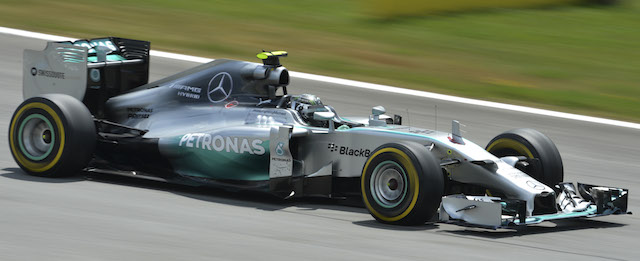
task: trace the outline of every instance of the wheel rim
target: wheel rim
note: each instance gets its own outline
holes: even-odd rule
[[[520,142],[512,139],[506,138],[500,138],[489,145],[486,150],[491,153],[495,153],[502,150],[506,150],[511,153],[504,153],[507,154],[502,156],[524,156],[528,158],[534,158],[533,154],[530,149]],[[508,155],[509,154],[518,154],[516,155]]]
[[[32,114],[25,118],[20,125],[18,133],[18,142],[22,153],[28,158],[34,161],[38,161],[44,159],[51,154],[55,143],[55,133],[52,125],[48,119],[42,115],[38,114]]]
[[[407,191],[407,177],[402,167],[397,163],[393,161],[383,161],[373,170],[370,181],[370,190],[374,200],[381,206],[385,208],[392,208],[398,206],[405,198]]]

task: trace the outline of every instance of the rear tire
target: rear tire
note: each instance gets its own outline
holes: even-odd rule
[[[375,219],[382,223],[404,225],[418,225],[423,224],[434,216],[440,204],[443,191],[443,177],[438,163],[428,150],[422,145],[410,142],[384,144],[376,149],[367,160],[363,169],[361,179],[361,190],[364,204]]]
[[[9,129],[9,142],[12,155],[17,164],[26,172],[31,175],[45,177],[60,177],[73,175],[86,166],[94,151],[96,143],[96,131],[92,116],[84,104],[71,96],[60,94],[48,94],[40,96],[33,97],[26,100],[17,108],[12,117]]]
[[[492,139],[487,145],[486,150],[497,157],[514,156],[523,156],[527,158],[536,160],[539,165],[533,168],[529,171],[524,171],[528,175],[552,188],[557,184],[563,181],[563,163],[559,151],[553,142],[545,135],[533,129],[515,129],[503,133]]]

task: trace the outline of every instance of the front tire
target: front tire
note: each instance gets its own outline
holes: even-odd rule
[[[361,190],[364,204],[375,219],[382,223],[404,225],[418,225],[423,224],[434,216],[440,204],[443,191],[443,177],[438,163],[428,150],[422,145],[411,142],[383,144],[373,152],[366,162],[362,172],[361,181]]]
[[[96,129],[91,114],[84,104],[71,96],[60,94],[48,94],[40,96],[33,97],[26,100],[17,108],[12,117],[9,130],[9,142],[12,155],[17,164],[26,172],[31,175],[45,177],[60,177],[73,175],[86,166],[94,151],[96,142]]]
[[[535,162],[537,166],[529,167],[527,171],[523,171],[528,175],[552,188],[557,184],[563,181],[563,163],[559,152],[552,140],[545,135],[533,129],[515,129],[500,134],[491,140],[485,149],[497,157],[514,156],[525,156],[530,162]]]

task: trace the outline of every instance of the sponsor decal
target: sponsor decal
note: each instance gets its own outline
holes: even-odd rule
[[[258,109],[253,109],[247,116],[245,120],[245,124],[260,124],[262,125],[279,123],[284,124],[290,121],[288,117],[287,112],[280,110]]]
[[[267,116],[283,116],[283,117],[287,115],[287,113],[281,110],[277,110],[259,109],[253,109],[251,112],[251,113],[256,114]]]
[[[510,177],[516,180],[523,180],[530,181],[532,178],[528,175],[524,173],[519,170],[515,169],[514,169],[505,173],[505,177],[506,176]]]
[[[283,148],[284,144],[283,142],[279,142],[276,146],[276,147],[275,151],[278,156],[280,156],[284,155],[284,150]]]
[[[409,132],[419,134],[430,134],[435,132],[431,130],[417,129],[409,129]]]
[[[239,104],[238,101],[234,100],[235,101],[232,101],[226,104],[225,107],[226,108],[232,108],[238,105]]]
[[[189,133],[182,136],[179,142],[178,146],[183,147],[195,148],[212,151],[223,152],[223,151],[241,154],[263,155],[266,151],[262,145],[263,141],[259,139],[254,139],[239,137],[228,137],[220,135],[212,135],[204,133]]]
[[[193,99],[200,99],[201,95],[202,88],[185,85],[179,84],[171,84],[170,88],[178,90],[177,95],[179,96],[188,98]]]
[[[334,143],[328,143],[328,148],[330,152],[337,152],[341,155],[360,157],[369,157],[371,153],[372,152],[368,149],[358,148],[353,148],[345,146],[341,146],[337,145]]]
[[[131,119],[144,119],[149,118],[152,113],[153,113],[153,109],[151,108],[137,108],[133,107],[135,108],[127,108],[127,117]]]
[[[65,79],[65,74],[66,73],[53,71],[38,69],[34,67],[32,68],[31,68],[30,72],[32,75],[33,76],[42,76],[51,78],[64,79]]]
[[[233,82],[232,78],[230,74],[226,72],[220,72],[213,77],[210,81],[208,85],[207,95],[209,100],[213,103],[217,103],[226,100],[231,94],[233,90]]]

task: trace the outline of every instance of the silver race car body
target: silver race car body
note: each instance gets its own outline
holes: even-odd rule
[[[460,136],[459,122],[453,121],[451,133],[401,125],[401,116],[387,116],[382,106],[373,107],[371,116],[360,118],[341,117],[336,110],[313,95],[291,95],[286,92],[290,76],[278,60],[287,52],[265,52],[258,55],[264,64],[230,60],[216,60],[152,83],[147,83],[149,43],[117,38],[103,38],[71,43],[50,43],[44,52],[30,51],[25,57],[25,102],[20,108],[36,103],[55,105],[61,103],[58,92],[82,101],[93,117],[95,138],[87,141],[96,143],[82,167],[89,171],[152,178],[181,183],[212,185],[218,187],[264,191],[284,198],[302,196],[323,196],[330,197],[361,196],[366,206],[375,218],[386,223],[421,224],[438,212],[440,221],[463,222],[492,228],[537,223],[547,220],[627,213],[627,189],[562,183],[562,163],[556,148],[545,136],[535,130],[519,129],[499,135],[485,149]],[[25,130],[10,132],[10,137],[13,154],[20,166],[29,173],[44,176],[65,174],[52,170],[39,171],[37,150],[28,150]],[[12,125],[30,126],[21,110],[17,110]],[[63,132],[54,126],[57,118],[43,114],[45,119],[52,118],[51,133]],[[59,57],[69,57],[68,51],[74,53],[73,63]],[[64,55],[59,48],[67,48]]]

